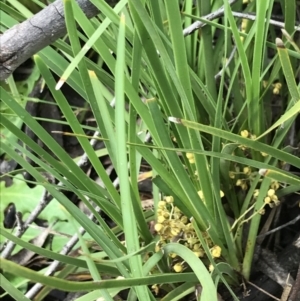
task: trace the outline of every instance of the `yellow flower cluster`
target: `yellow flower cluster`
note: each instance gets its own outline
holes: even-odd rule
[[[242,172],[236,172],[230,171],[229,176],[229,177],[233,179],[235,178],[235,174],[238,173],[242,174],[245,177],[243,178],[237,179],[235,185],[241,187],[242,190],[247,190],[248,188],[248,183],[252,181],[252,179],[256,176],[257,172],[255,171],[254,173],[250,167],[246,166],[247,167],[244,167]]]
[[[279,82],[276,83],[272,85],[273,87],[273,94],[278,95],[279,94],[282,87],[282,84]]]
[[[157,222],[154,228],[160,236],[159,242],[156,246],[156,251],[159,251],[162,246],[169,242],[176,242],[181,243],[190,249],[198,257],[204,257],[205,253],[203,248],[197,236],[194,228],[192,224],[189,220],[187,216],[182,213],[178,207],[174,206],[174,199],[170,196],[159,202],[157,210]],[[206,232],[202,233],[202,234],[207,244],[210,249],[210,252],[213,258],[219,258],[221,255],[221,247],[214,245]],[[168,255],[173,259],[173,268],[175,272],[179,272],[183,271],[184,265],[184,261],[178,261],[178,257],[176,253],[172,253]]]
[[[256,139],[256,135],[252,135],[248,130],[242,130],[244,131],[240,131],[242,132],[240,133],[243,138],[245,138]]]
[[[270,183],[270,188],[267,193],[267,194],[264,199],[264,203],[265,205],[269,205],[272,208],[279,205],[280,203],[280,202],[276,194],[276,191],[279,187],[279,183],[276,181],[272,181],[271,185]],[[259,194],[260,190],[259,189],[255,189],[253,194],[254,198],[257,198]]]
[[[276,82],[272,84],[273,90],[272,89],[273,94],[277,95],[279,94],[282,87],[282,83],[278,82]],[[263,81],[263,86],[265,89],[268,85],[268,81]]]

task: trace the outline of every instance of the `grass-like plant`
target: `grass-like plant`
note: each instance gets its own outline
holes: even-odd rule
[[[70,215],[69,221],[78,237],[83,255],[78,258],[71,257],[64,251],[60,254],[33,245],[13,235],[1,226],[1,235],[20,246],[61,264],[63,268],[51,278],[48,271],[40,272],[19,266],[6,259],[1,259],[1,283],[6,292],[18,300],[28,300],[34,295],[32,290],[24,294],[7,280],[9,273],[45,285],[34,300],[40,300],[53,288],[69,291],[87,291],[79,300],[110,300],[122,290],[129,290],[127,300],[159,300],[154,291],[161,290],[165,300],[180,300],[195,290],[198,283],[202,289],[197,299],[216,301],[218,284],[223,282],[236,300],[233,290],[242,278],[249,279],[261,216],[266,208],[279,205],[281,197],[299,190],[300,178],[282,168],[285,163],[300,169],[300,159],[288,151],[286,138],[300,109],[300,94],[295,78],[299,53],[271,19],[274,0],[254,1],[243,6],[241,1],[227,1],[121,0],[113,9],[103,0],[90,0],[102,13],[89,21],[74,0],[64,0],[65,18],[69,40],[58,40],[34,56],[35,65],[72,131],[64,135],[75,135],[96,173],[103,183],[102,188],[85,174],[80,167],[24,108],[27,98],[20,94],[12,77],[0,88],[2,133],[1,150],[13,159],[55,198]],[[66,82],[86,101],[93,112],[97,127],[89,129],[97,133],[92,137],[88,137],[60,88]],[[138,179],[143,158],[152,169],[153,197],[153,209],[145,211],[140,200]],[[2,26],[8,28],[30,15],[20,3],[8,1],[1,8],[5,13],[1,19]],[[115,187],[94,150],[91,138],[102,140],[119,180],[119,190]],[[295,30],[295,1],[282,1],[275,4],[285,9],[285,30],[292,36]],[[89,218],[64,195],[63,191],[72,191],[93,213]],[[49,154],[20,130],[21,123],[26,124],[56,157]],[[93,281],[77,282],[65,280],[68,274],[79,271],[89,271]],[[272,101],[276,93],[281,96],[279,117],[273,114]],[[106,69],[85,56],[91,48],[105,65]],[[99,207],[117,226],[111,230],[99,214]],[[235,17],[235,11],[243,12],[245,20],[250,12],[255,13],[255,20],[246,21]],[[42,174],[44,170],[53,175],[59,184],[55,185],[46,181]],[[218,19],[198,18],[217,10],[222,11]],[[99,246],[102,252],[94,252],[89,247],[90,239]],[[189,34],[189,30],[198,19],[200,28]],[[20,153],[30,158],[37,167],[32,167]],[[149,230],[149,221],[155,221],[155,232]],[[53,76],[53,72],[61,78],[57,83]],[[85,239],[84,232],[88,232],[89,240]],[[125,241],[118,240],[122,233]],[[26,148],[19,144],[18,140],[22,141]],[[83,229],[76,228],[78,222]]]

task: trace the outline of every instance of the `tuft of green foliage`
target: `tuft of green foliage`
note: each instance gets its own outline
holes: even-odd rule
[[[292,37],[295,31],[295,11],[293,1],[251,1],[243,6],[240,0],[231,7],[227,1],[187,0],[183,1],[165,0],[120,0],[113,9],[103,0],[90,0],[102,12],[90,21],[80,9],[75,0],[64,0],[69,43],[62,39],[45,48],[34,56],[36,72],[40,74],[73,132],[65,133],[76,137],[97,175],[103,181],[103,188],[96,184],[24,108],[28,93],[17,88],[12,77],[0,87],[1,113],[1,151],[16,162],[33,176],[38,189],[45,190],[55,198],[46,209],[51,218],[57,217],[51,208],[59,203],[63,207],[73,233],[78,233],[82,256],[75,258],[38,247],[26,241],[26,236],[17,239],[0,225],[2,239],[10,239],[21,247],[62,263],[64,270],[52,278],[4,259],[0,262],[4,273],[0,275],[4,290],[19,300],[29,300],[11,280],[14,274],[24,279],[45,285],[45,291],[34,300],[41,300],[51,287],[67,291],[83,291],[88,292],[77,300],[112,300],[120,291],[129,290],[127,300],[160,300],[156,293],[164,296],[164,300],[180,300],[194,291],[199,282],[203,290],[196,299],[216,301],[218,285],[222,282],[237,301],[233,288],[240,283],[240,275],[249,280],[261,216],[266,208],[279,205],[279,198],[299,190],[300,178],[282,168],[285,163],[300,169],[300,159],[289,151],[285,140],[300,110],[300,91],[295,81],[299,51],[271,22],[272,8],[276,5],[285,9],[285,29]],[[98,131],[119,179],[121,189],[117,189],[106,172],[84,129],[60,88],[65,82],[84,98],[93,113],[97,125],[93,130]],[[137,181],[143,158],[152,169],[153,197],[153,210],[145,211],[142,206]],[[0,7],[4,13],[0,21],[2,28],[8,28],[30,16],[30,12],[20,3],[8,0]],[[186,37],[182,31],[201,17],[223,6],[225,11],[219,19],[208,21],[201,19],[206,25]],[[98,226],[65,196],[66,190],[74,193],[94,214]],[[26,124],[55,156],[48,153],[21,131],[22,122]],[[78,283],[64,279],[73,271],[90,273],[93,280]],[[234,17],[233,11],[255,13],[255,21],[246,22]],[[92,201],[116,224],[111,230],[92,205]],[[15,178],[12,188],[3,188],[4,205],[11,202],[7,197],[9,190],[18,190],[20,178]],[[53,185],[44,180],[43,171],[52,174],[61,185]],[[271,106],[280,94],[280,113],[276,116]],[[85,56],[90,48],[99,58],[97,64]],[[156,232],[152,233],[147,225],[154,220]],[[79,225],[85,229],[87,236],[80,236]],[[91,239],[102,251],[91,249]],[[247,223],[250,227],[245,238],[243,226]],[[29,157],[37,167],[30,166],[25,157]],[[151,137],[151,143],[144,141],[148,133]],[[118,239],[122,233],[126,239],[124,243]],[[57,83],[53,73],[61,77]],[[12,7],[17,14],[10,15]],[[21,140],[27,148],[17,143]]]

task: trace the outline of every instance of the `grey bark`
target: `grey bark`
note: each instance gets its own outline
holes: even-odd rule
[[[56,0],[55,2],[49,5],[41,11],[29,19],[5,31],[0,37],[0,80],[5,80],[12,74],[14,70],[29,58],[64,35],[66,32],[66,28],[64,18],[64,8],[62,0]],[[98,14],[97,8],[88,0],[76,0],[77,2],[88,18],[91,18]],[[112,6],[118,2],[118,0],[105,0]]]

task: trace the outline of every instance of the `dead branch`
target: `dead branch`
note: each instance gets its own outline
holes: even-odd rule
[[[13,73],[15,69],[32,56],[61,37],[66,33],[66,28],[64,18],[64,8],[62,0],[57,0],[29,19],[5,31],[0,37],[0,80],[5,80]],[[88,0],[76,0],[79,5],[88,18],[91,18],[98,14],[97,8]],[[105,0],[112,6],[118,2],[118,0]]]

